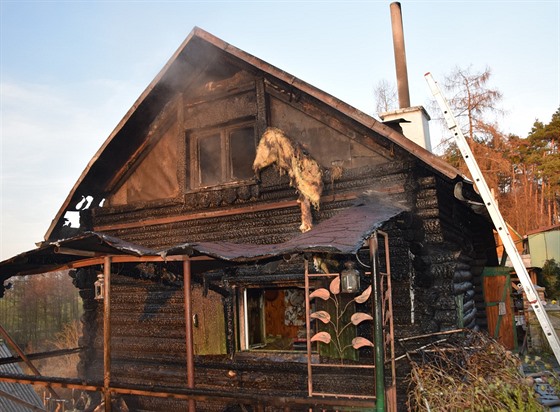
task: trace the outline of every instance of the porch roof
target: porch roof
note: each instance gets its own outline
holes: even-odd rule
[[[274,244],[254,244],[217,241],[213,242],[189,242],[161,250],[150,249],[100,232],[86,232],[70,238],[49,242],[43,242],[38,248],[25,252],[0,263],[0,282],[10,277],[43,273],[70,268],[72,264],[81,260],[111,255],[127,255],[133,257],[162,257],[163,259],[178,255],[199,256],[207,256],[224,261],[239,262],[257,261],[278,256],[306,253],[354,254],[362,247],[366,239],[386,222],[406,211],[401,205],[390,204],[379,199],[373,200],[370,195],[357,200],[355,205],[340,212],[331,218],[319,223],[306,233],[299,234],[284,243]]]

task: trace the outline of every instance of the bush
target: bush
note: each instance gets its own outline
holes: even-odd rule
[[[546,260],[542,268],[541,276],[542,278],[544,288],[545,286],[546,295],[548,299],[554,299],[558,300],[560,296],[560,265],[554,259]]]

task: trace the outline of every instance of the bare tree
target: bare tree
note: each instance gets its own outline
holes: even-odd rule
[[[382,113],[397,109],[398,103],[398,98],[396,89],[395,85],[384,79],[379,81],[377,85],[374,89],[374,95],[376,103],[376,113]]]
[[[443,88],[450,106],[488,184],[495,192],[504,218],[518,231],[523,234],[530,230],[540,227],[555,224],[560,220],[558,209],[560,188],[560,157],[558,149],[560,138],[560,108],[553,116],[549,125],[536,121],[530,134],[525,138],[505,135],[500,129],[497,115],[504,112],[500,110],[501,92],[488,86],[492,71],[488,68],[480,72],[474,72],[471,67],[463,69],[457,67],[445,79]],[[455,166],[465,174],[469,174],[458,149],[451,138],[444,140],[442,149],[444,159]],[[441,113],[439,109],[431,112]]]
[[[473,72],[472,65],[465,69],[456,66],[451,73],[445,77],[444,88],[448,97],[449,103],[458,121],[463,132],[468,139],[475,140],[479,142],[487,142],[495,140],[492,130],[498,130],[494,127],[487,127],[494,123],[493,115],[498,114],[504,113],[498,106],[502,98],[502,93],[496,89],[490,88],[488,84],[492,73],[489,67],[480,72]]]
[[[451,73],[445,77],[443,88],[452,111],[475,156],[484,174],[492,180],[489,185],[497,191],[507,183],[499,180],[505,176],[510,177],[510,167],[508,162],[504,162],[503,155],[506,137],[501,131],[495,119],[495,115],[504,112],[498,108],[502,95],[501,91],[487,87],[491,76],[491,70],[487,67],[481,72],[474,72],[470,66],[466,69],[455,67]],[[451,137],[442,141],[443,157],[449,162],[467,173],[460,154]],[[443,117],[434,119],[445,125]],[[442,113],[438,107],[433,113]]]

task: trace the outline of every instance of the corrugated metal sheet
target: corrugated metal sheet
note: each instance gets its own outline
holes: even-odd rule
[[[39,408],[43,407],[41,399],[35,392],[31,386],[27,385],[13,383],[3,382],[0,381],[0,391],[5,392]],[[6,398],[0,395],[0,411],[5,412],[28,412],[30,409],[24,406]],[[9,363],[11,364],[0,365],[0,373],[5,374],[22,374],[23,372],[17,363]],[[0,341],[0,358],[5,358],[13,356],[3,341]]]

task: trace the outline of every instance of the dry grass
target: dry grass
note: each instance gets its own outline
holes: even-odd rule
[[[42,366],[42,371],[43,375],[52,376],[77,377],[77,364],[79,360],[79,354],[72,354],[60,357],[47,359]],[[60,349],[68,349],[78,347],[78,342],[81,331],[81,323],[78,321],[74,321],[65,325],[62,331],[56,334],[55,339],[50,342],[50,346],[55,350]]]
[[[520,370],[521,362],[519,358],[500,344],[483,334],[470,331],[464,333],[432,346],[411,358],[412,371],[408,396],[408,408],[413,411],[523,411],[527,412],[544,410],[534,391],[532,379],[524,377]]]
[[[77,377],[77,365],[79,361],[79,353],[49,358],[34,362],[40,372],[43,376],[72,378]],[[78,347],[78,342],[81,332],[81,325],[80,321],[74,321],[65,325],[61,332],[57,333],[54,339],[47,342],[42,350],[49,350],[69,349]],[[60,401],[66,399],[69,405],[73,392],[71,389],[57,388],[56,392],[59,396]],[[36,390],[41,397],[52,397],[44,387],[36,387]]]

